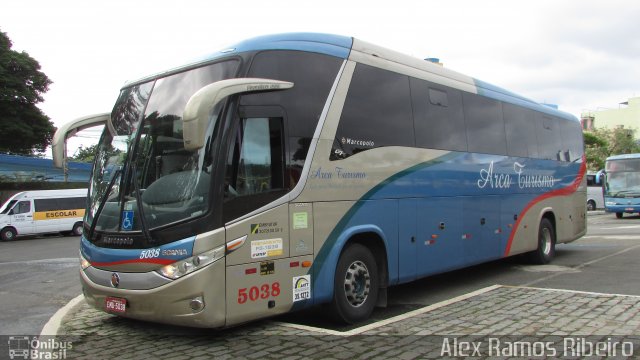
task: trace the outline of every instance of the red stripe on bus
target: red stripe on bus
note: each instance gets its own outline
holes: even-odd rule
[[[586,158],[587,157],[583,156],[582,163],[578,174],[576,178],[572,184],[564,188],[552,191],[541,195],[536,198],[527,205],[521,214],[519,214],[514,229],[511,233],[504,253],[505,257],[509,255],[513,240],[517,231],[518,227],[524,216],[532,207],[542,201],[553,197],[560,196],[569,195],[576,192],[581,183],[586,172]]]
[[[136,263],[147,263],[164,265],[168,265],[176,262],[176,260],[166,259],[161,259],[134,259],[124,260],[112,262],[89,262],[93,266],[113,266],[125,264]]]

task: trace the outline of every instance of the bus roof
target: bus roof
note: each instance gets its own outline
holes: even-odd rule
[[[634,153],[632,154],[624,154],[611,156],[607,158],[606,157],[606,161],[619,160],[632,159],[636,159],[640,158],[640,153]]]
[[[551,115],[574,121],[579,121],[575,116],[539,103],[499,87],[429,62],[354,38],[339,35],[315,33],[285,33],[261,36],[245,40],[198,59],[186,65],[150,76],[125,84],[126,87],[156,78],[162,77],[233,55],[245,52],[264,50],[289,50],[313,52],[348,59],[352,50],[404,65],[464,83],[477,89],[478,94],[498,100],[518,105]]]

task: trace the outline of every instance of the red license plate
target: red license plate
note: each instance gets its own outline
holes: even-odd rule
[[[105,302],[105,310],[108,312],[121,313],[125,313],[126,309],[127,300],[122,298],[110,297],[106,297]]]

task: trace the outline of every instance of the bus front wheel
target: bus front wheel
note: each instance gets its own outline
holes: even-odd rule
[[[0,233],[0,237],[2,241],[9,241],[14,240],[17,235],[17,234],[16,230],[10,227],[7,227],[2,229]]]
[[[334,295],[331,305],[334,318],[338,321],[350,324],[356,323],[368,319],[376,304],[379,288],[379,280],[377,264],[373,255],[368,248],[358,243],[355,243],[348,246],[342,253],[338,262],[335,275],[334,286]]]
[[[615,215],[616,213],[616,218],[618,219],[622,219],[623,217],[623,213],[621,212],[616,212]]]
[[[538,245],[537,249],[529,253],[529,260],[535,264],[547,264],[552,260],[555,254],[555,233],[553,225],[548,218],[543,218],[540,223],[538,237]]]

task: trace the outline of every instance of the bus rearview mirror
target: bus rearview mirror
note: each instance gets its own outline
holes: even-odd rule
[[[206,134],[206,130],[209,124],[211,112],[216,105],[225,98],[231,95],[241,93],[250,93],[272,91],[277,91],[292,88],[294,84],[290,82],[276,80],[255,78],[233,78],[235,79],[222,80],[208,85],[200,89],[190,98],[185,107],[182,118],[183,124],[183,136],[185,149],[190,150],[195,150],[200,149],[204,145]]]
[[[106,124],[112,133],[114,133],[110,118],[110,113],[101,113],[103,114],[98,114],[81,117],[71,121],[63,125],[57,129],[53,137],[52,144],[53,165],[58,168],[62,168],[66,157],[66,139],[74,135],[79,131],[92,127]]]

